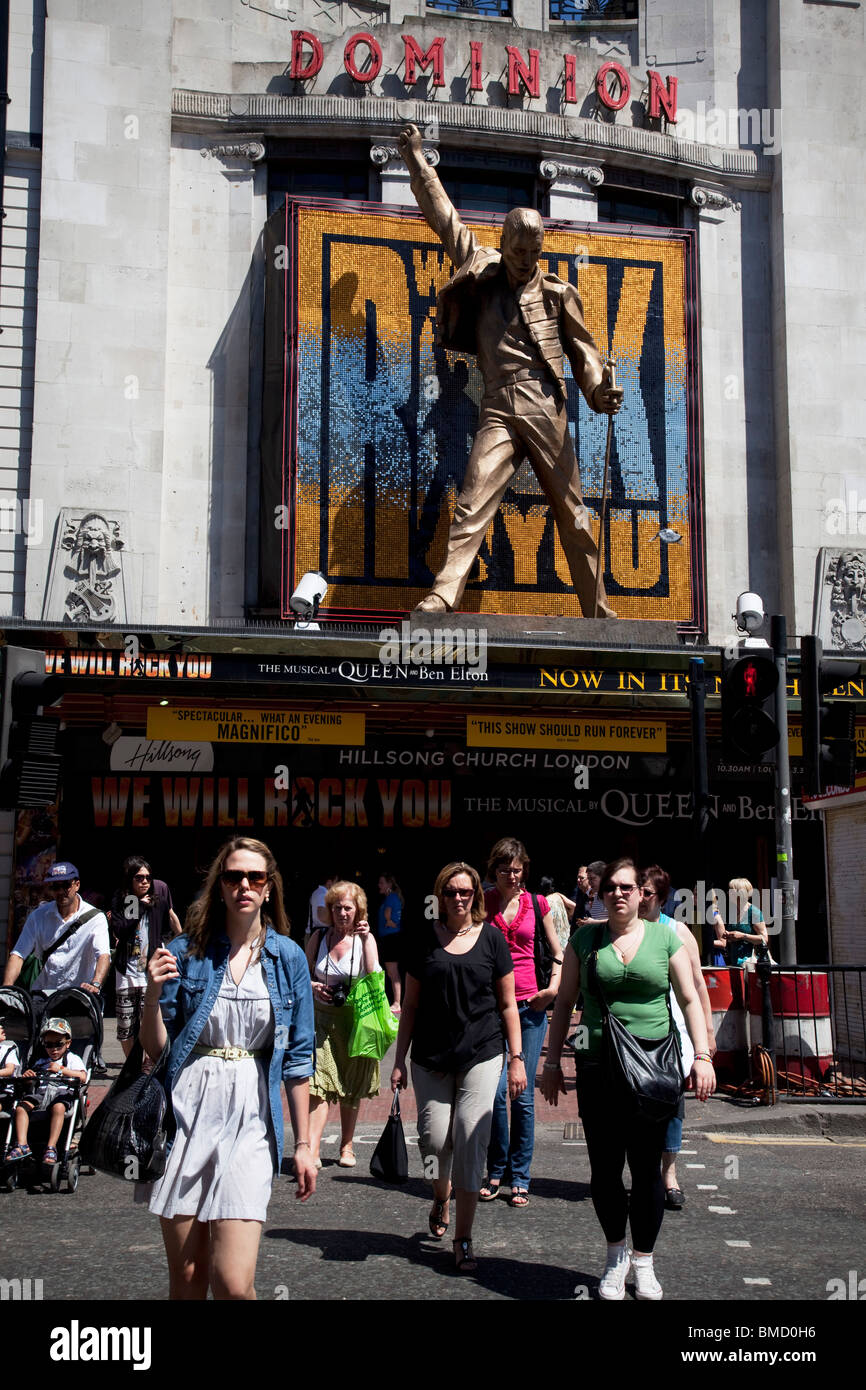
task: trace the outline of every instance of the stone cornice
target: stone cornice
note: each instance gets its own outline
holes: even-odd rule
[[[501,107],[363,97],[347,98],[329,94],[293,95],[270,93],[233,94],[174,89],[172,107],[175,128],[215,136],[214,124],[228,140],[236,123],[248,127],[251,122],[275,135],[281,126],[297,136],[301,127],[313,134],[329,126],[343,134],[354,132],[387,143],[409,118],[422,128],[437,123],[441,133],[463,138],[457,142],[486,146],[507,137],[516,148],[534,149],[541,140],[549,148],[560,143],[570,159],[582,154],[601,161],[608,155],[679,178],[715,178],[745,186],[768,188],[772,180],[772,159],[750,151],[686,141],[641,128],[548,113]]]

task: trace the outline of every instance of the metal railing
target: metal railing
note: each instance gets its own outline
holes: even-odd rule
[[[764,1045],[774,1062],[777,1090],[786,1100],[866,1102],[866,965],[801,965],[786,967],[758,961],[755,973],[761,993]]]

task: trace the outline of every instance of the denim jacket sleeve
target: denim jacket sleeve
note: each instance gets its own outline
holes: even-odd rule
[[[183,1028],[187,1020],[183,1016],[183,1012],[179,1005],[180,986],[185,974],[189,959],[187,955],[188,939],[185,934],[174,939],[167,947],[175,957],[178,967],[178,977],[165,983],[160,996],[160,1006],[163,1020],[170,1042],[173,1043]]]
[[[309,969],[303,951],[292,943],[294,947],[286,967],[290,980],[293,1002],[289,1035],[282,1062],[282,1080],[306,1078],[313,1074],[313,1056],[315,1041],[313,1002]]]

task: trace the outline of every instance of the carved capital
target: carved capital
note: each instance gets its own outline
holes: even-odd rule
[[[399,149],[396,145],[375,144],[371,147],[370,154],[371,161],[376,165],[382,167],[391,162],[404,163]],[[436,167],[440,161],[440,154],[437,148],[429,147],[422,151],[429,166]]]
[[[588,185],[590,189],[598,188],[604,181],[604,171],[599,165],[576,165],[547,159],[543,159],[539,164],[539,173],[541,178],[552,185],[559,181],[568,182],[582,182]]]
[[[742,204],[717,189],[698,184],[693,184],[689,196],[691,203],[699,209],[715,211],[731,210],[738,213],[741,209]]]
[[[264,143],[259,139],[249,138],[233,142],[222,142],[214,143],[201,151],[202,157],[212,157],[224,160],[233,159],[244,159],[254,164],[259,162],[264,158],[266,151]]]

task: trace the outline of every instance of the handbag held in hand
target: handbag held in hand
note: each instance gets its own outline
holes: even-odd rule
[[[149,1073],[142,1072],[144,1055],[141,1042],[137,1039],[117,1078],[100,1104],[87,1121],[78,1147],[82,1160],[102,1172],[131,1181],[149,1182],[161,1177],[165,1170],[169,1139],[173,1131],[169,1101],[163,1083],[170,1047],[167,1043],[158,1062]]]
[[[384,1130],[371,1158],[370,1171],[372,1176],[386,1183],[393,1184],[402,1184],[408,1180],[408,1155],[400,1112],[399,1089],[394,1091],[391,1111]]]
[[[611,1082],[630,1094],[639,1113],[649,1121],[669,1120],[676,1112],[685,1088],[679,1037],[671,1015],[669,1000],[667,995],[670,1031],[664,1038],[650,1040],[636,1037],[610,1011],[601,989],[597,967],[598,949],[603,931],[602,927],[596,934],[595,947],[589,959],[588,985],[599,1001],[603,1018],[602,1052],[607,1074]]]

